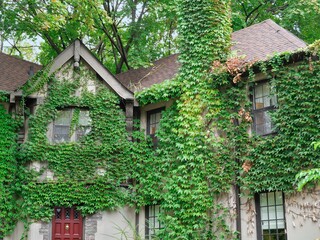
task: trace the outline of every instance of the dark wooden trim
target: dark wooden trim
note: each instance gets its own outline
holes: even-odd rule
[[[148,239],[149,237],[149,206],[145,206],[145,238]]]
[[[257,240],[261,240],[262,233],[261,224],[261,219],[260,202],[260,197],[259,193],[256,193],[254,198],[255,202],[256,216],[256,222],[257,236]]]

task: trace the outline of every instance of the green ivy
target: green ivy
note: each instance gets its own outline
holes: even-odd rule
[[[0,174],[0,238],[2,238],[11,232],[15,228],[15,223],[19,217],[20,202],[17,196],[16,182],[17,168],[16,160],[17,146],[17,136],[16,132],[18,124],[7,112],[7,111],[1,103],[0,108]]]
[[[278,56],[275,58],[283,60],[270,61],[269,67],[275,76],[272,80],[272,84],[276,90],[276,94],[278,99],[278,106],[272,117],[274,123],[277,131],[277,135],[264,138],[259,137],[255,139],[254,146],[251,150],[248,158],[253,164],[251,169],[241,180],[245,189],[249,189],[251,192],[270,191],[277,190],[290,191],[294,191],[295,175],[302,170],[317,167],[319,167],[319,152],[313,150],[311,143],[319,139],[320,135],[319,127],[320,125],[320,97],[319,92],[320,62],[317,60],[311,61],[308,56],[296,65],[292,65],[282,66],[286,59]]]
[[[127,190],[120,186],[128,180],[140,175],[132,169],[140,170],[135,164],[144,160],[146,156],[138,152],[143,148],[144,153],[152,153],[152,146],[142,138],[133,144],[128,141],[124,112],[120,107],[120,99],[101,83],[97,87],[96,93],[88,92],[85,87],[89,79],[95,78],[84,66],[80,66],[80,70],[74,73],[72,79],[57,79],[52,75],[48,77],[44,75],[47,81],[37,80],[49,84],[44,103],[37,108],[36,113],[29,118],[29,132],[28,139],[21,147],[18,161],[20,168],[18,181],[21,185],[20,193],[23,198],[21,216],[34,220],[51,221],[54,206],[77,206],[83,215],[92,214],[100,210],[111,210],[124,205],[133,205],[137,200],[130,194],[133,190],[131,184]],[[70,107],[74,108],[71,124],[73,131],[79,123],[79,109],[89,110],[91,121],[91,131],[79,141],[75,142],[53,143],[47,138],[48,125],[53,122],[59,110]],[[47,179],[41,175],[48,171],[54,173],[54,179]],[[41,164],[41,171],[32,170],[31,165],[36,162]],[[75,93],[82,87],[81,94]],[[60,71],[68,73],[69,68]],[[97,174],[98,170],[105,174]]]

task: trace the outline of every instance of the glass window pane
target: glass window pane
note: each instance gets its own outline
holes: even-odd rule
[[[254,114],[255,128],[256,134],[260,135],[264,135],[267,134],[272,133],[272,124],[270,116],[268,112],[255,112]]]
[[[266,206],[267,206],[267,194],[265,193],[261,193],[260,196],[260,205],[261,207]]]
[[[283,205],[283,197],[282,192],[276,192],[275,194],[276,200],[276,204],[279,205]]]
[[[255,89],[255,98],[261,98],[263,95],[263,88],[261,84],[260,84],[256,86]]]
[[[57,125],[70,125],[71,119],[71,113],[72,113],[71,109],[67,109],[69,110],[64,110],[58,111],[57,115],[54,121],[54,124]]]
[[[275,205],[275,193],[274,192],[270,192],[269,194],[268,192],[268,205],[270,206],[271,205]]]
[[[264,103],[264,99],[262,98],[257,98],[255,102],[255,109],[260,109],[265,107]]]
[[[276,210],[275,206],[270,206],[268,207],[269,215],[269,219],[271,220],[276,219]]]
[[[263,96],[269,96],[270,94],[270,84],[267,82],[262,84],[263,90]]]
[[[66,142],[70,141],[70,137],[69,135],[70,131],[70,127],[68,126],[60,126],[58,125],[53,127],[53,142],[57,143],[60,142]]]
[[[81,110],[79,114],[79,125],[83,126],[87,126],[91,125],[91,119],[89,115],[89,111],[87,110]]]
[[[275,220],[271,220],[273,221],[269,221],[269,229],[277,229],[277,221]]]
[[[269,219],[268,214],[268,207],[261,207],[261,220],[268,220]]]

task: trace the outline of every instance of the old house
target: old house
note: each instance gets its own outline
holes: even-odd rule
[[[141,129],[153,139],[153,143],[157,144],[156,132],[159,127],[163,111],[170,107],[174,99],[141,105],[135,98],[134,93],[174,78],[179,70],[178,53],[155,61],[152,66],[128,71],[114,76],[100,63],[80,41],[76,40],[36,77],[27,82],[27,77],[35,74],[42,67],[0,53],[0,88],[10,96],[10,102],[5,104],[7,111],[21,113],[20,102],[25,98],[24,125],[20,130],[21,153],[18,157],[26,172],[20,179],[23,186],[20,192],[24,201],[25,213],[32,224],[26,229],[20,220],[12,234],[3,239],[17,240],[23,236],[31,240],[85,239],[92,240],[115,239],[133,239],[138,235],[146,239],[152,239],[156,231],[163,227],[157,216],[161,210],[161,205],[157,204],[135,209],[135,205],[128,199],[132,190],[129,186],[134,182],[126,172],[135,169],[134,155],[136,150],[131,144],[134,120],[139,118]],[[319,190],[315,189],[301,193],[283,193],[280,186],[279,191],[259,192],[249,198],[245,188],[241,193],[234,191],[222,199],[230,207],[230,228],[234,231],[238,231],[242,240],[265,239],[315,239],[320,237],[319,220],[320,222]],[[232,52],[243,56],[247,62],[266,61],[276,53],[293,52],[306,47],[304,42],[269,19],[263,22],[233,33],[232,37],[233,43]],[[248,134],[254,134],[267,139],[277,134],[269,111],[277,111],[280,100],[273,92],[268,69],[264,72],[258,69],[250,86],[253,122]],[[288,55],[292,57],[283,65],[294,69],[308,54],[302,51]],[[253,164],[244,162],[244,175],[250,173]],[[319,114],[313,117],[315,124],[319,119]],[[278,178],[270,175],[270,179]],[[32,219],[44,219],[40,221]]]

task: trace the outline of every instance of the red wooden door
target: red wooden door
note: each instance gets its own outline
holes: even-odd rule
[[[79,211],[77,211],[73,206],[72,208],[56,207],[54,210],[54,215],[52,225],[52,240],[81,240],[82,238],[82,217]]]

